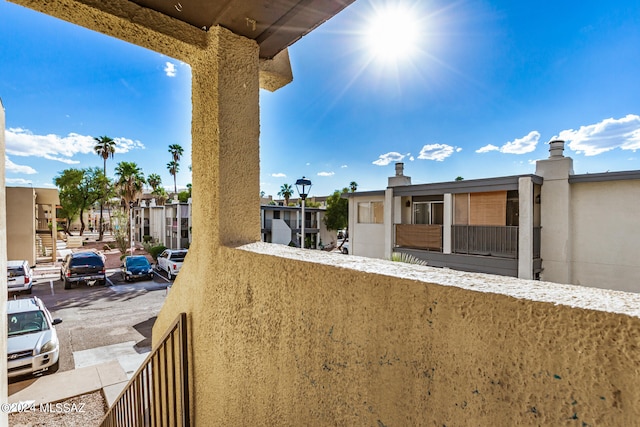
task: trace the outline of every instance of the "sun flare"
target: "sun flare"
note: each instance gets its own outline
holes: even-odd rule
[[[408,60],[417,52],[420,39],[420,31],[418,19],[409,8],[397,5],[393,7],[389,6],[385,7],[387,8],[375,10],[367,24],[365,30],[365,41],[368,46],[368,50],[374,59],[386,62],[398,62]]]

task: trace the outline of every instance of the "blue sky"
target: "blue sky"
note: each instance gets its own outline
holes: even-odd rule
[[[610,1],[515,2],[511,1],[395,1],[359,0],[290,48],[294,82],[274,93],[261,91],[261,190],[275,196],[281,185],[305,176],[313,181],[312,195],[326,195],[356,180],[360,190],[384,189],[397,161],[405,162],[405,172],[416,183],[534,173],[535,160],[548,157],[547,141],[559,137],[567,141],[566,155],[573,157],[576,174],[640,169],[640,26],[640,2]],[[180,188],[190,182],[190,68],[179,61],[109,38],[0,0],[0,95],[6,111],[7,185],[52,186],[52,180],[64,168],[102,166],[102,159],[92,152],[94,136],[109,135],[119,143],[115,158],[107,163],[109,177],[118,161],[135,161],[146,175],[158,172],[168,190],[174,186],[165,164],[171,160],[168,145],[178,143],[186,149],[177,181]],[[389,48],[374,38],[385,30],[396,43]],[[387,25],[380,30],[374,19],[383,14]],[[396,15],[402,24],[393,27]]]

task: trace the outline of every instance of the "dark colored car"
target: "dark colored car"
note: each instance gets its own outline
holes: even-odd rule
[[[125,281],[129,281],[133,279],[143,278],[148,279],[153,279],[153,269],[151,265],[145,256],[140,255],[136,256],[126,256],[123,263],[122,268],[122,274]]]
[[[65,289],[70,289],[73,283],[85,283],[91,285],[95,284],[102,285],[106,285],[106,272],[103,257],[97,253],[93,252],[77,252],[66,255],[61,268],[61,280],[63,280]]]

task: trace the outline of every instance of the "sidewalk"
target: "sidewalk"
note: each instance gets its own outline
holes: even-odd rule
[[[128,381],[127,375],[119,362],[115,360],[99,364],[39,377],[15,383],[8,384],[8,403],[29,402],[35,401],[35,405],[57,402],[81,395],[101,390],[108,405],[111,406]]]

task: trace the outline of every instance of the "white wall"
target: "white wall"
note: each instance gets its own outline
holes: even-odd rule
[[[577,183],[571,185],[571,205],[573,213],[573,227],[571,231],[573,254],[572,267],[573,284],[600,287],[617,290],[640,292],[640,180],[625,180],[623,181],[608,181],[592,183]]]
[[[355,255],[373,258],[385,259],[385,224],[358,223],[358,203],[362,202],[377,201],[384,202],[385,198],[382,194],[381,196],[372,196],[352,197],[349,199],[350,203],[349,216],[349,253]]]

